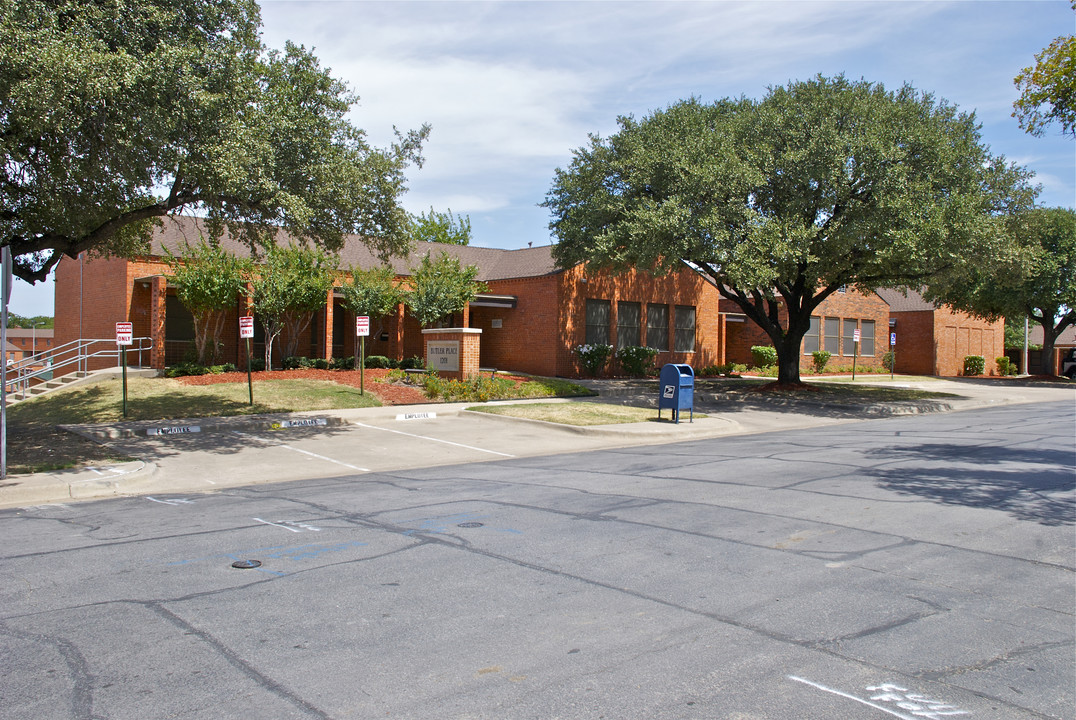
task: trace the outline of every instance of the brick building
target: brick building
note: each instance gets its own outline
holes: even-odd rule
[[[986,373],[996,374],[995,358],[1004,355],[1004,320],[988,321],[926,301],[920,294],[912,290],[902,291],[882,289],[878,294],[889,303],[891,328],[897,337],[895,368],[898,373],[925,375],[954,376],[962,374],[965,355],[979,355],[986,359]]]
[[[52,328],[33,328],[29,329],[21,328],[8,328],[6,333],[7,341],[21,352],[19,359],[37,354],[46,355],[51,352],[54,346]]]
[[[581,265],[564,270],[556,268],[549,246],[510,250],[420,242],[407,257],[393,258],[390,266],[404,280],[425,254],[449,253],[465,265],[476,265],[487,290],[444,325],[464,328],[479,336],[479,365],[548,376],[577,377],[581,371],[572,349],[586,343],[607,343],[614,346],[645,345],[658,348],[657,364],[685,363],[697,368],[729,362],[750,363],[750,346],[770,343],[768,337],[702,277],[687,267],[661,276],[633,270],[619,275],[588,271]],[[65,258],[56,269],[55,342],[60,345],[80,338],[113,339],[117,320],[132,322],[135,336],[153,338],[153,349],[131,362],[161,369],[182,360],[193,343],[193,320],[168,284],[167,250],[180,255],[185,242],[199,242],[201,222],[191,218],[169,218],[154,237],[150,255],[137,258]],[[802,367],[810,367],[813,349],[830,350],[832,366],[851,365],[854,333],[860,331],[859,364],[878,366],[887,347],[890,309],[882,297],[850,290],[832,295],[819,308],[803,346]],[[310,357],[347,357],[357,353],[354,316],[345,310],[340,292],[332,291],[299,341],[299,353]],[[365,353],[400,359],[424,355],[426,338],[418,322],[401,305],[386,318],[372,318]],[[222,360],[246,366],[238,337],[238,316],[247,314],[245,301],[237,296],[235,309],[226,319]],[[370,268],[381,263],[357,238],[347,242],[340,254],[340,268]],[[263,357],[261,322],[255,322],[254,357]],[[231,251],[246,256],[247,248],[226,236],[221,243]],[[282,232],[278,242],[289,240]]]

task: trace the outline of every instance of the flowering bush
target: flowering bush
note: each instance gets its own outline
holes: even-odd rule
[[[964,358],[963,374],[966,376],[975,376],[982,375],[985,369],[985,357],[976,355],[969,355]]]
[[[654,374],[655,368],[653,362],[659,351],[653,348],[640,346],[628,346],[616,350],[616,358],[624,372],[629,375],[635,377]]]
[[[574,349],[585,372],[590,375],[596,377],[602,370],[613,351],[613,346],[606,344],[588,344],[578,346]]]

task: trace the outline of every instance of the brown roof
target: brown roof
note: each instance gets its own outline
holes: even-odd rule
[[[1076,326],[1068,326],[1055,341],[1055,347],[1066,346],[1064,347],[1076,346]],[[1043,341],[1043,329],[1040,325],[1036,325],[1030,328],[1028,335],[1028,343],[1034,345],[1041,345]],[[1024,334],[1021,329],[1020,333],[1021,339]]]
[[[511,250],[437,243],[420,242],[413,245],[407,256],[390,258],[389,265],[400,275],[410,275],[410,269],[418,265],[425,255],[439,256],[442,252],[459,259],[462,265],[476,265],[479,269],[478,280],[484,281],[543,276],[558,272],[551,254],[552,246]],[[205,230],[203,221],[196,218],[177,216],[164,219],[164,227],[154,234],[151,253],[156,256],[166,256],[166,250],[179,255],[185,242],[196,244]],[[346,237],[340,256],[339,269],[344,270],[354,267],[365,269],[381,266],[381,262],[357,234]],[[236,240],[226,231],[220,241],[223,247],[239,256],[250,257],[249,247]],[[281,230],[277,235],[277,244],[286,244],[294,241],[290,235]]]
[[[878,295],[890,305],[891,312],[926,311],[932,311],[938,308],[935,304],[924,299],[920,293],[909,288],[895,289],[883,288],[875,291]]]

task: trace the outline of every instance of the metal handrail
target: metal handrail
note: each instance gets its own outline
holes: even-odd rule
[[[120,347],[116,344],[115,338],[109,339],[78,339],[8,364],[4,370],[4,379],[7,386],[16,386],[15,392],[21,394],[22,399],[28,394],[30,379],[44,379],[51,372],[53,378],[57,377],[56,371],[63,368],[77,367],[62,374],[73,372],[87,372],[89,360],[96,358],[115,358],[118,364],[120,356]],[[138,363],[135,367],[142,367],[142,353],[152,350],[154,344],[151,337],[133,338],[133,344],[126,349],[129,360],[134,352],[138,354]]]

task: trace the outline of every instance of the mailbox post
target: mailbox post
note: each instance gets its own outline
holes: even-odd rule
[[[659,380],[658,416],[660,420],[662,409],[669,408],[672,412],[672,418],[675,423],[679,423],[681,409],[689,409],[690,422],[693,422],[694,373],[692,368],[685,364],[666,364],[660,372]]]

